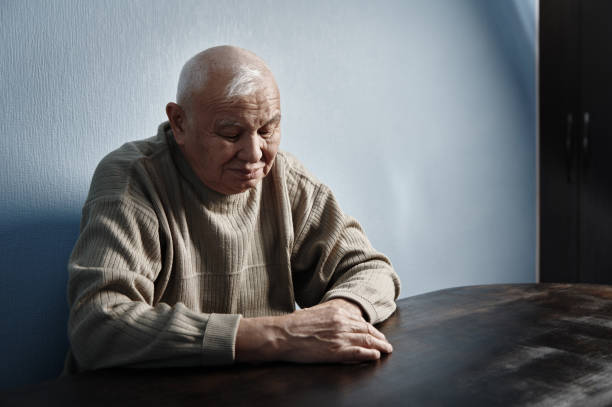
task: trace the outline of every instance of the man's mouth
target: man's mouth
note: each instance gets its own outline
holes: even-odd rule
[[[252,169],[235,169],[231,170],[234,171],[238,173],[241,178],[248,179],[256,178],[260,170],[262,170],[262,166],[258,168]]]

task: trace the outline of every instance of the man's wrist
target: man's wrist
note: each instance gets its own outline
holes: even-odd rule
[[[255,318],[241,318],[237,331],[235,349],[237,362],[255,362],[268,361],[277,359],[279,350],[279,317],[259,317]]]
[[[333,302],[339,305],[349,311],[366,319],[366,315],[361,306],[357,303],[349,299],[336,297],[327,301],[327,302],[331,303]]]

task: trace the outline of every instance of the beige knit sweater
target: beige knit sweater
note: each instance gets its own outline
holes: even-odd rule
[[[70,372],[114,366],[146,367],[227,364],[233,362],[236,333],[240,318],[291,313],[297,304],[308,307],[333,298],[346,298],[359,303],[373,324],[384,320],[394,311],[400,283],[388,259],[372,248],[359,224],[341,211],[329,188],[318,181],[291,155],[279,152],[272,170],[257,187],[236,195],[222,195],[206,187],[192,171],[175,142],[168,124],[163,123],[155,137],[126,144],[103,159],[96,169],[82,215],[81,232],[69,262],[68,300],[70,305],[69,332],[71,350],[67,359],[66,371]]]

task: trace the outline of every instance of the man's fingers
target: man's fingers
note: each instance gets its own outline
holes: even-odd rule
[[[378,338],[368,334],[358,334],[356,340],[357,341],[352,342],[366,348],[375,349],[385,353],[392,353],[393,349],[391,344],[385,340],[382,340]]]
[[[342,357],[342,361],[347,363],[354,362],[374,360],[380,359],[381,354],[379,350],[373,349],[365,348],[357,346],[353,346],[345,349],[341,356]]]
[[[382,340],[387,341],[385,335],[377,329],[372,325],[368,323],[367,322],[368,329],[368,333]]]
[[[365,321],[361,321],[360,323],[355,324],[351,326],[351,331],[354,333],[366,333],[375,337],[383,341],[387,342],[385,335],[369,323]]]
[[[382,340],[386,340],[385,335],[364,319],[361,315],[357,315],[352,313],[347,313],[346,315],[350,320],[355,321],[360,323],[354,326],[353,332],[366,332]]]

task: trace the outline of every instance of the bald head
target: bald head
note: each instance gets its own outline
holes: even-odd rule
[[[196,94],[210,94],[216,98],[225,98],[230,99],[251,94],[263,87],[272,86],[277,90],[277,85],[271,72],[263,60],[253,53],[247,50],[238,47],[226,45],[210,48],[197,54],[185,63],[180,74],[177,92],[177,103],[187,109]]]
[[[233,46],[222,46],[208,49],[196,55],[185,64],[180,76],[176,103],[170,101],[165,108],[175,141],[192,169],[204,185],[222,194],[236,194],[255,187],[272,169],[279,146],[281,113],[279,92],[272,74],[264,62],[252,52]]]

